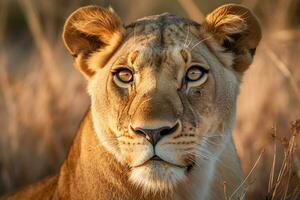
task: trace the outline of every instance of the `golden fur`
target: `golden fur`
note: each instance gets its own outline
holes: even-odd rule
[[[223,199],[223,182],[227,181],[227,193],[231,195],[244,179],[231,133],[235,120],[235,108],[240,82],[244,72],[251,64],[255,50],[261,38],[261,30],[257,20],[250,10],[240,5],[228,4],[217,9],[207,16],[206,21],[201,25],[193,21],[170,14],[164,14],[143,18],[127,26],[123,25],[120,19],[112,10],[91,6],[80,8],[69,17],[64,28],[63,38],[67,48],[73,56],[78,70],[88,79],[88,92],[91,98],[91,107],[81,124],[67,158],[64,162],[58,175],[28,188],[4,199],[93,199],[97,200],[120,199],[124,200],[141,199],[170,199],[180,200]],[[132,82],[126,83],[119,80],[115,73],[125,68],[132,70]],[[201,67],[202,78],[191,82],[186,78],[187,70]],[[241,187],[234,193],[233,198],[246,195],[245,188]]]

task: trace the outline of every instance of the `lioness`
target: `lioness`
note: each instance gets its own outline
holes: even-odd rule
[[[76,67],[88,80],[88,92],[91,98],[91,106],[81,124],[67,158],[64,162],[58,175],[47,179],[20,192],[5,198],[10,199],[63,199],[132,200],[136,199],[147,200],[171,199],[204,200],[215,200],[224,199],[223,182],[227,182],[227,194],[235,199],[246,195],[245,188],[241,184],[243,175],[231,133],[235,122],[236,102],[240,83],[244,73],[251,63],[257,46],[261,38],[261,31],[258,21],[250,10],[240,5],[228,4],[218,8],[211,13],[202,24],[169,13],[142,18],[125,27],[113,10],[94,6],[83,7],[75,11],[67,20],[64,27],[63,37],[66,47],[74,58]]]

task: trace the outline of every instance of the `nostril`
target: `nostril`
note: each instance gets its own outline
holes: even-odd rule
[[[155,132],[151,131],[153,130],[148,129],[138,128],[134,128],[130,126],[131,130],[136,134],[146,138],[149,141],[153,144],[157,143],[155,141],[156,136],[155,138]]]
[[[164,129],[160,131],[160,134],[162,137],[173,133],[178,129],[179,125],[178,121],[172,128],[168,128],[170,127]]]
[[[146,136],[146,131],[145,133],[142,129],[138,128],[134,128],[130,126],[131,130],[135,133],[139,135]]]
[[[173,133],[178,129],[179,125],[179,123],[176,123],[175,126],[171,127],[166,127],[166,126],[154,129],[147,129],[138,127],[134,128],[135,127],[130,126],[130,128],[132,131],[134,133],[141,136],[146,138],[148,141],[154,145],[156,145],[159,140],[165,136],[169,135]]]

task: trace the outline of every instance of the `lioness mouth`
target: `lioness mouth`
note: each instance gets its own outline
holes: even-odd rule
[[[147,163],[149,163],[149,161],[160,162],[166,163],[166,164],[177,167],[186,169],[188,173],[189,172],[190,172],[194,165],[194,163],[192,164],[190,164],[186,166],[179,165],[172,163],[171,163],[160,158],[159,156],[155,155],[143,164],[139,166],[135,166],[138,167],[139,167]]]
[[[161,161],[165,161],[159,157],[160,156],[154,155],[150,160]]]

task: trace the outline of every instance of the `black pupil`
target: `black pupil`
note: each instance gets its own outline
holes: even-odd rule
[[[130,71],[126,69],[122,70],[120,70],[118,74],[117,73],[119,80],[122,80],[120,81],[125,82],[127,83],[131,81],[132,79],[132,75],[131,71]]]
[[[196,81],[200,79],[204,76],[204,74],[208,72],[209,71],[203,68],[204,67],[196,66],[192,66],[188,71],[186,77],[187,75],[187,79],[190,81]]]

